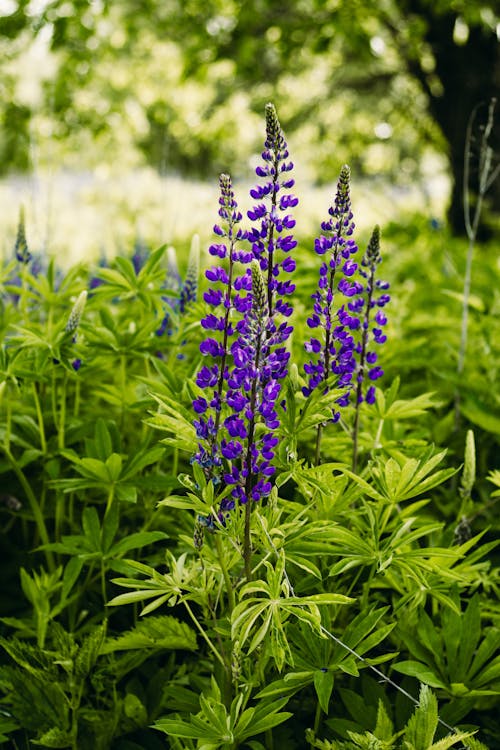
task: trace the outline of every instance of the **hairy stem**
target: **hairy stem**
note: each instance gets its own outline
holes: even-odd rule
[[[224,556],[224,552],[221,541],[220,534],[216,533],[215,536],[215,541],[218,560],[223,576],[227,594],[229,615],[231,614],[235,606],[235,602],[234,591],[229,573],[226,566]]]
[[[210,649],[224,669],[226,669],[226,665],[223,658],[214,645],[200,624],[189,605],[188,601],[184,599],[183,603],[187,610],[189,615],[198,631],[209,647]]]

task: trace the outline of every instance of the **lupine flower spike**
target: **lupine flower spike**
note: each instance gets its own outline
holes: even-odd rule
[[[22,205],[20,208],[17,234],[14,249],[14,253],[17,260],[21,263],[26,264],[30,262],[32,256],[29,251],[26,237],[24,208]]]
[[[212,255],[228,261],[228,266],[208,269],[206,273],[208,280],[220,286],[209,289],[203,297],[213,308],[223,308],[223,314],[211,313],[202,320],[202,327],[215,333],[201,344],[199,351],[217,361],[215,365],[202,367],[197,377],[197,385],[211,393],[211,397],[199,396],[192,404],[200,418],[194,422],[199,440],[199,450],[194,458],[214,482],[222,480],[231,492],[220,501],[218,517],[221,523],[236,503],[245,506],[245,532],[243,555],[247,578],[251,578],[250,515],[252,503],[270,495],[272,484],[274,450],[278,442],[275,432],[279,425],[276,407],[281,388],[280,381],[286,376],[289,354],[283,345],[293,330],[285,319],[291,314],[293,308],[282,298],[292,293],[294,287],[289,280],[281,281],[280,275],[294,270],[295,262],[287,255],[296,244],[291,235],[283,236],[283,232],[293,227],[296,222],[285,212],[298,201],[286,192],[294,182],[283,175],[291,170],[286,143],[273,106],[266,105],[266,140],[263,154],[264,166],[256,168],[257,176],[265,178],[265,184],[251,191],[252,198],[265,200],[247,214],[257,225],[247,233],[236,227],[241,220],[229,177],[222,175],[220,181],[221,193],[219,214],[223,220],[223,226],[215,225],[214,232],[227,240],[225,244],[213,244],[209,250]],[[245,238],[251,242],[251,252],[242,250],[236,245]],[[247,267],[239,277],[235,273],[236,262]]]
[[[156,332],[157,337],[164,335],[171,336],[174,332],[174,323],[172,313],[174,311],[182,315],[186,312],[192,302],[197,300],[200,265],[200,252],[199,237],[196,233],[192,239],[185,280],[182,282],[177,266],[176,251],[172,246],[167,249],[167,272],[165,282],[165,287],[178,293],[178,297],[163,296],[162,299],[168,306],[160,326]],[[185,355],[179,354],[178,359]]]
[[[305,343],[305,350],[312,355],[310,360],[304,367],[309,382],[303,390],[305,396],[310,395],[314,389],[323,384],[333,375],[337,376],[336,386],[345,391],[337,400],[338,407],[347,406],[356,364],[354,355],[355,343],[353,334],[360,326],[360,322],[352,305],[335,307],[337,293],[348,299],[361,292],[363,287],[352,278],[357,269],[357,263],[352,260],[358,249],[352,237],[355,227],[351,210],[350,187],[350,168],[345,164],[340,172],[334,204],[329,210],[330,219],[321,224],[323,234],[315,240],[315,253],[326,257],[320,267],[318,289],[312,296],[314,302],[313,313],[307,320],[308,327],[318,332]],[[316,464],[320,461],[321,425],[317,430],[316,453]],[[331,421],[336,422],[340,417],[340,410],[334,409]],[[323,385],[324,393],[328,389]]]
[[[81,319],[86,302],[88,294],[86,290],[83,290],[78,297],[72,309],[65,328],[66,332],[74,334],[73,341],[75,341],[75,333]]]
[[[72,309],[65,327],[65,333],[70,335],[72,344],[76,343],[77,337],[77,329],[79,325],[87,299],[88,294],[86,290],[83,290],[78,297]],[[75,371],[79,370],[81,366],[81,359],[77,358],[72,361],[72,366]]]
[[[185,313],[190,304],[196,301],[197,297],[198,286],[200,267],[200,246],[199,237],[196,233],[192,238],[188,263],[185,279],[180,289],[179,302],[179,310],[181,314]]]
[[[375,401],[375,388],[373,383],[383,375],[383,370],[378,364],[378,355],[374,348],[386,342],[387,337],[383,330],[388,320],[382,308],[391,300],[387,292],[390,283],[375,278],[376,268],[382,259],[380,253],[380,229],[377,224],[374,229],[365,254],[361,262],[360,273],[365,281],[362,295],[349,304],[357,312],[364,309],[361,340],[356,347],[358,363],[357,370],[356,401],[356,408],[353,432],[353,471],[357,468],[360,407],[363,400],[372,405]],[[365,390],[366,380],[371,383]]]
[[[167,270],[164,285],[166,289],[171,290],[178,294],[181,288],[181,279],[178,268],[175,248],[170,245],[167,249]],[[165,334],[170,337],[173,333],[173,327],[171,311],[178,303],[178,297],[172,297],[164,294],[162,301],[166,304],[167,308],[159,328],[155,331],[157,336],[161,336]],[[163,357],[160,351],[157,356]]]
[[[251,197],[259,201],[267,201],[256,204],[246,215],[256,224],[250,231],[248,237],[252,244],[253,256],[259,261],[261,270],[266,275],[266,281],[269,315],[273,316],[275,311],[286,317],[290,316],[292,308],[283,298],[292,294],[295,287],[289,280],[284,281],[279,279],[281,273],[289,274],[295,270],[295,260],[288,255],[297,243],[289,232],[295,225],[295,221],[287,211],[298,204],[298,199],[288,192],[294,185],[294,180],[287,175],[293,168],[293,163],[288,160],[289,154],[286,141],[274,107],[270,102],[266,107],[266,139],[262,157],[264,164],[256,168],[257,176],[264,179],[264,184],[258,185],[250,191]]]
[[[196,397],[193,402],[193,408],[198,416],[194,423],[199,441],[198,450],[192,460],[202,467],[208,479],[216,485],[220,485],[223,468],[223,459],[230,460],[238,455],[237,451],[230,438],[226,424],[228,417],[221,426],[223,406],[228,406],[232,413],[239,405],[239,401],[227,400],[227,382],[229,375],[230,344],[236,334],[232,317],[243,313],[249,304],[246,292],[251,286],[251,281],[246,273],[238,274],[236,270],[237,264],[247,265],[252,257],[250,252],[239,249],[240,242],[246,238],[246,233],[238,226],[242,218],[235,200],[230,176],[221,174],[220,181],[219,215],[222,221],[214,226],[214,233],[226,241],[212,244],[208,249],[211,256],[227,263],[226,267],[217,264],[206,270],[205,276],[212,285],[204,294],[204,300],[213,309],[201,321],[201,325],[210,335],[200,344],[200,351],[204,356],[213,360],[213,364],[203,365],[197,375],[196,382],[205,395]],[[214,519],[210,517],[198,517],[195,528],[195,542],[199,545],[204,529],[214,527]],[[225,514],[234,508],[235,502],[233,497],[221,501],[218,512],[219,522],[224,522]]]

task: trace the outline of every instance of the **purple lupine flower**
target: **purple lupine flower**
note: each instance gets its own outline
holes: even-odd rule
[[[337,386],[345,388],[345,393],[341,395],[337,402],[339,406],[347,405],[354,372],[356,368],[354,332],[360,327],[359,314],[361,302],[350,302],[334,307],[336,292],[350,301],[363,290],[362,284],[352,279],[358,264],[352,259],[358,248],[353,238],[354,226],[350,195],[350,168],[344,164],[339,177],[334,204],[329,210],[330,219],[321,223],[323,234],[315,240],[315,250],[321,256],[325,256],[319,271],[318,289],[313,295],[313,313],[307,320],[308,327],[315,330],[315,336],[305,343],[306,352],[315,355],[304,367],[308,380],[308,385],[302,389],[306,397],[333,374],[337,376]],[[338,411],[333,411],[333,421],[337,421],[340,415]]]
[[[17,260],[21,263],[26,264],[30,262],[32,256],[28,248],[25,229],[25,221],[24,208],[22,205],[20,208],[18,226],[16,239],[14,247],[14,253]]]
[[[134,245],[134,251],[132,255],[131,259],[134,269],[136,276],[138,275],[148,259],[150,254],[150,251],[148,247],[142,240],[138,238]]]
[[[356,348],[359,359],[357,371],[357,382],[356,401],[358,405],[364,400],[370,404],[375,402],[375,388],[370,384],[363,396],[363,386],[366,379],[373,382],[380,378],[384,373],[382,368],[377,364],[378,352],[371,346],[385,343],[387,337],[383,331],[388,319],[382,309],[389,302],[390,297],[386,292],[390,286],[387,281],[375,280],[376,268],[381,261],[380,246],[380,229],[377,224],[374,229],[365,254],[361,262],[360,273],[365,280],[362,292],[362,296],[358,297],[358,301],[362,300],[362,306],[364,312],[361,341]]]
[[[175,248],[170,245],[167,249],[167,270],[164,284],[164,288],[174,291],[177,295],[180,291],[182,282],[178,268]],[[170,337],[174,332],[172,319],[171,310],[175,308],[178,303],[178,297],[173,297],[166,295],[162,295],[162,301],[168,305],[159,328],[155,331],[157,336],[161,336],[165,334]]]
[[[196,381],[198,386],[207,392],[206,397],[196,397],[193,403],[193,408],[200,417],[195,423],[197,434],[200,439],[198,450],[193,459],[202,465],[208,477],[212,479],[219,479],[219,468],[221,464],[220,450],[223,442],[231,443],[226,437],[235,438],[243,434],[242,422],[236,415],[226,426],[221,436],[221,410],[226,397],[225,384],[229,376],[228,361],[230,357],[230,345],[236,334],[236,330],[231,319],[239,308],[235,301],[240,296],[235,292],[235,288],[244,289],[246,285],[235,271],[235,266],[240,260],[237,248],[238,243],[246,238],[246,233],[238,227],[242,217],[235,200],[230,176],[222,173],[220,180],[219,216],[222,220],[222,226],[215,225],[214,233],[227,241],[211,245],[208,252],[221,260],[227,260],[227,270],[221,266],[215,266],[206,270],[205,276],[213,284],[204,295],[204,301],[214,309],[201,320],[202,327],[214,334],[207,337],[200,345],[200,353],[215,360],[213,366],[203,365],[197,375]]]
[[[289,354],[281,345],[284,337],[281,328],[277,328],[269,313],[268,300],[268,290],[258,261],[253,258],[251,266],[252,287],[251,304],[244,317],[237,325],[238,336],[231,348],[234,366],[227,380],[228,389],[226,403],[237,403],[237,414],[232,414],[224,420],[224,426],[232,437],[232,451],[238,459],[224,475],[225,482],[232,486],[231,496],[241,504],[247,504],[250,500],[257,501],[268,495],[271,490],[270,478],[274,473],[272,462],[277,441],[274,433],[280,424],[277,411],[281,387],[280,380],[286,375]]]
[[[294,180],[289,176],[294,164],[288,160],[289,154],[285,138],[273,104],[267,103],[266,108],[266,138],[262,158],[264,163],[256,168],[256,175],[263,179],[263,184],[258,185],[250,191],[251,197],[260,202],[246,213],[254,225],[247,236],[252,245],[252,254],[259,262],[261,270],[266,275],[267,301],[270,319],[273,320],[275,309],[287,318],[292,312],[292,307],[283,298],[292,294],[295,288],[294,283],[280,281],[280,275],[294,272],[295,262],[288,254],[297,244],[290,232],[295,225],[295,221],[287,211],[297,205],[298,199],[288,192],[294,185]],[[283,330],[288,327],[283,323]]]
[[[90,280],[88,285],[90,292],[97,288],[105,283],[103,279],[102,279],[97,276],[91,276]],[[108,262],[105,253],[102,251],[98,263],[98,268],[104,268],[108,267]]]
[[[165,282],[166,287],[178,293],[178,297],[162,296],[162,300],[167,304],[168,308],[165,313],[160,326],[156,331],[157,336],[165,335],[170,336],[174,333],[174,323],[172,311],[183,315],[192,303],[197,300],[200,260],[199,236],[195,234],[192,239],[190,250],[186,275],[183,282],[178,271],[175,251],[173,247],[168,248],[167,263],[167,272]],[[177,358],[183,358],[185,355],[178,353]]]
[[[198,235],[194,235],[191,245],[186,274],[184,281],[180,289],[179,300],[179,313],[184,314],[191,303],[196,301],[197,295],[200,266],[200,256],[199,239]]]

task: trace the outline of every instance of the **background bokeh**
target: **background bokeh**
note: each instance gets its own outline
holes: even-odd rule
[[[24,202],[32,244],[60,255],[62,263],[78,257],[113,253],[139,239],[154,245],[198,233],[209,238],[219,172],[230,171],[243,196],[263,139],[263,111],[267,100],[275,103],[297,167],[298,192],[303,200],[304,223],[297,231],[307,234],[325,210],[341,165],[346,161],[352,168],[356,218],[367,225],[421,210],[432,220],[448,220],[456,233],[463,233],[462,188],[465,135],[470,114],[478,106],[478,125],[485,121],[487,102],[500,91],[500,11],[494,0],[292,0],[285,2],[218,0],[0,0],[0,93],[1,249],[10,252],[20,202]],[[494,227],[500,205],[499,181],[491,189],[485,224]],[[499,145],[497,117],[492,143]]]

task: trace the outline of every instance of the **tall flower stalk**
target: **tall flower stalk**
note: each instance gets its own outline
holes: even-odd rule
[[[360,322],[355,310],[342,304],[337,310],[335,306],[337,292],[343,297],[350,298],[362,291],[362,286],[352,278],[358,267],[352,258],[359,249],[352,237],[355,225],[351,208],[350,187],[350,168],[344,164],[340,173],[334,203],[328,210],[331,218],[321,224],[323,232],[315,241],[315,250],[318,255],[327,257],[320,266],[318,288],[312,296],[314,302],[313,313],[307,320],[308,327],[316,332],[304,345],[311,358],[304,368],[308,378],[307,386],[303,389],[304,395],[309,396],[314,389],[322,385],[325,393],[328,389],[326,382],[333,374],[337,377],[336,385],[345,391],[337,401],[339,407],[347,405],[356,364],[354,353],[355,343],[353,332],[359,328]],[[315,463],[320,464],[322,425],[318,425],[315,452]],[[340,410],[334,409],[331,421],[336,422],[340,417]]]
[[[382,309],[389,302],[390,298],[386,292],[389,287],[388,282],[374,279],[378,264],[382,261],[380,250],[380,229],[377,224],[374,229],[365,254],[361,262],[360,274],[364,277],[365,283],[362,295],[347,305],[350,309],[357,312],[364,310],[363,318],[361,340],[356,347],[356,351],[358,359],[354,425],[353,430],[353,471],[357,471],[358,453],[358,442],[360,418],[360,408],[363,401],[369,404],[375,403],[375,386],[371,384],[365,389],[367,379],[372,383],[382,376],[384,371],[377,364],[378,356],[371,344],[382,345],[387,339],[383,329],[387,322],[387,318]]]
[[[287,144],[273,104],[269,103],[266,106],[266,139],[262,155],[263,165],[256,167],[256,175],[264,180],[263,184],[257,186],[249,192],[251,197],[258,201],[267,201],[256,204],[247,214],[254,225],[247,235],[252,245],[252,252],[266,278],[268,310],[271,317],[276,311],[287,318],[292,314],[292,307],[283,299],[293,293],[295,286],[288,280],[279,279],[281,273],[292,273],[295,269],[295,260],[288,255],[297,243],[289,232],[295,225],[295,220],[287,211],[298,204],[298,199],[288,191],[294,186],[294,179],[288,176],[294,165],[288,160],[289,154]]]
[[[216,225],[213,231],[226,242],[211,245],[209,252],[226,263],[206,270],[206,277],[214,285],[204,294],[204,300],[214,309],[202,321],[202,326],[212,334],[200,344],[200,352],[215,362],[200,369],[195,382],[206,392],[193,400],[193,407],[198,416],[195,422],[199,444],[194,460],[202,466],[207,477],[217,484],[223,482],[227,490],[221,491],[217,515],[219,523],[225,523],[228,514],[236,505],[245,506],[243,556],[246,578],[251,579],[251,552],[250,519],[253,503],[268,496],[272,488],[274,450],[278,442],[275,432],[280,425],[277,411],[282,379],[286,376],[289,355],[284,344],[293,330],[287,320],[293,309],[285,298],[293,292],[294,286],[284,275],[294,271],[295,262],[288,254],[297,243],[288,232],[296,224],[287,212],[298,200],[287,191],[294,185],[288,174],[294,166],[288,160],[288,150],[274,107],[266,105],[266,140],[262,156],[264,165],[257,168],[255,173],[266,181],[251,191],[252,198],[263,201],[247,213],[255,225],[247,233],[237,226],[241,220],[229,177],[223,174],[220,179],[221,192],[219,214],[223,220],[222,226]],[[240,247],[243,240],[250,241],[250,250]],[[243,273],[237,274],[236,263],[243,264]]]
[[[492,135],[495,119],[495,109],[497,100],[493,97],[489,103],[486,123],[481,130],[477,168],[478,174],[477,194],[474,212],[471,211],[470,194],[471,150],[473,139],[472,132],[480,105],[476,106],[471,114],[467,128],[464,163],[463,200],[464,214],[466,230],[469,243],[467,252],[463,291],[462,314],[460,338],[457,366],[457,373],[460,379],[464,369],[466,356],[468,333],[468,321],[471,286],[473,255],[486,193],[500,174],[500,164],[495,163],[494,153],[489,141]],[[460,394],[458,389],[455,394],[455,425],[458,429],[460,413]]]

